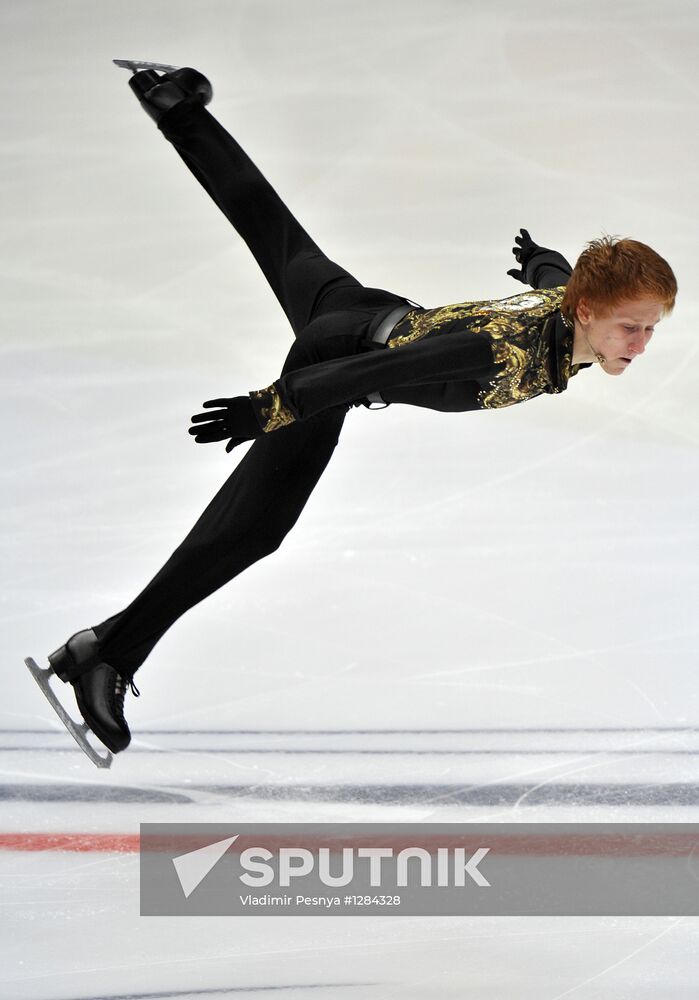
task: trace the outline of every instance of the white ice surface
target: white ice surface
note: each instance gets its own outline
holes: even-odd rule
[[[697,381],[699,297],[696,288],[699,10],[693,0],[603,2],[408,0],[252,0],[24,1],[0,6],[2,207],[2,535],[5,692],[0,720],[1,833],[136,833],[142,821],[697,821]],[[574,261],[587,242],[605,232],[643,240],[669,260],[680,284],[677,305],[641,358],[619,379],[585,369],[565,394],[494,412],[446,415],[410,407],[351,411],[335,458],[282,549],[185,615],[164,637],[137,678],[143,697],[127,700],[134,745],[103,774],[75,750],[21,664],[27,654],[41,660],[72,633],[121,609],[153,576],[240,458],[218,446],[195,446],[186,431],[202,400],[269,385],[290,345],[290,328],[246,247],[138,107],[112,57],[134,57],[197,66],[215,83],[214,113],[243,145],[325,251],[368,285],[390,289],[425,305],[511,295],[523,288],[506,275],[519,226]],[[695,918],[350,918],[160,919],[139,917],[137,856],[0,851],[1,1000],[140,997],[254,996],[532,1000],[695,997],[699,970]]]

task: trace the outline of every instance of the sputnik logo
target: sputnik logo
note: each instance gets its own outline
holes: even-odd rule
[[[181,887],[186,899],[190,896],[229,848],[239,835],[235,835],[172,859]]]

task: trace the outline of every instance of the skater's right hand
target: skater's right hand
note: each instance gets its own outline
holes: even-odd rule
[[[228,453],[235,447],[262,435],[263,430],[258,421],[249,396],[238,397],[213,399],[203,403],[203,407],[223,407],[219,409],[197,414],[191,417],[193,425],[189,429],[189,433],[194,436],[197,443],[210,443],[230,439],[225,447]]]
[[[507,274],[520,281],[526,284],[531,284],[527,276],[527,265],[530,259],[537,250],[546,249],[538,246],[531,238],[527,230],[522,228],[520,230],[521,236],[515,236],[515,243],[519,245],[511,248],[516,260],[521,264],[521,269],[512,269],[507,271]]]

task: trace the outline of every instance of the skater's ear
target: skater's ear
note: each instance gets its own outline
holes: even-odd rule
[[[582,324],[587,324],[596,317],[593,309],[585,298],[580,298],[576,307],[576,315]]]

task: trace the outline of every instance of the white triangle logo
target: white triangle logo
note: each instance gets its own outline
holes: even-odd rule
[[[186,899],[187,899],[226,852],[239,835],[231,837],[185,854],[172,859],[177,874]]]

